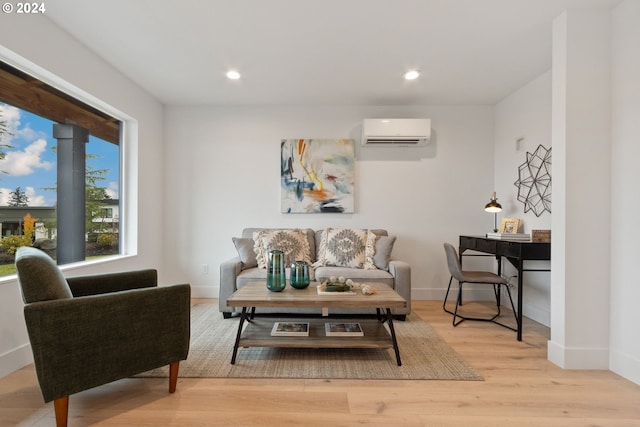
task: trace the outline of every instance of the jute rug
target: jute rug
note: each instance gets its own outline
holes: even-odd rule
[[[269,348],[239,348],[235,365],[230,364],[239,318],[224,319],[214,305],[194,305],[191,311],[191,344],[188,358],[180,364],[179,377],[210,378],[282,378],[335,379],[400,379],[423,380],[484,380],[481,376],[432,330],[430,326],[415,315],[408,316],[406,321],[394,321],[403,366],[397,366],[393,349],[319,349]],[[138,375],[145,377],[168,377],[168,368],[160,368]]]

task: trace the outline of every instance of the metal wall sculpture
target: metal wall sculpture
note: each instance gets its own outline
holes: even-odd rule
[[[551,213],[551,148],[547,149],[543,146],[539,145],[533,154],[528,152],[526,154],[526,162],[519,166],[518,171],[518,180],[513,184],[518,187],[518,194],[517,199],[524,204],[524,212],[532,211],[538,217],[545,211]]]

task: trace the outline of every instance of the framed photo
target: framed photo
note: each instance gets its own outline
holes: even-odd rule
[[[519,226],[520,220],[516,218],[503,218],[501,224],[499,231],[500,233],[509,234],[513,234],[518,233]]]

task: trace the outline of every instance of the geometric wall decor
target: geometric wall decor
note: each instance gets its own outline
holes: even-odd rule
[[[355,144],[353,139],[281,139],[281,213],[354,213]]]
[[[517,199],[524,204],[524,212],[532,211],[538,217],[545,211],[551,213],[551,148],[547,149],[540,144],[533,154],[528,152],[526,154],[526,162],[519,166],[518,171],[518,180],[513,184],[519,188]]]

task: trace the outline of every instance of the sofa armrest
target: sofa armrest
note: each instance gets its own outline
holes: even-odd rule
[[[407,301],[407,313],[411,313],[411,268],[409,263],[399,260],[390,260],[389,265],[389,271],[394,277],[395,291]]]
[[[219,311],[225,313],[229,313],[233,312],[233,308],[227,306],[227,299],[236,291],[237,277],[240,273],[242,271],[243,265],[239,257],[235,257],[220,264],[220,275],[219,298]]]
[[[186,284],[111,293],[102,295],[37,302],[25,305],[24,312],[38,378],[45,402],[175,362],[186,359],[189,350],[190,328],[190,286]]]
[[[157,287],[157,271],[153,269],[142,270],[79,276],[67,278],[68,283],[74,297],[103,294],[105,293],[144,288],[153,287]]]

